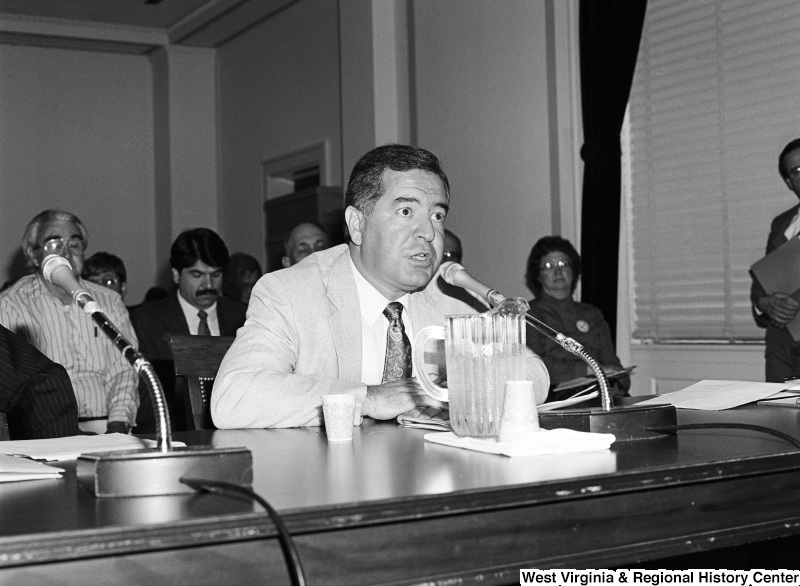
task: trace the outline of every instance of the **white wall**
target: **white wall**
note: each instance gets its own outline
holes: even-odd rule
[[[464,247],[464,263],[476,277],[509,295],[532,296],[524,285],[525,266],[531,247],[539,237],[552,233],[551,177],[549,137],[548,87],[545,3],[522,0],[483,1],[479,0],[428,0],[415,2],[416,109],[418,144],[439,154],[451,181],[452,201],[447,226],[461,237]]]
[[[0,256],[0,278],[4,281],[12,277],[23,230],[33,216],[46,208],[61,208],[77,214],[89,231],[89,255],[102,249],[122,257],[128,271],[128,303],[138,303],[155,278],[152,79],[147,57],[55,49],[0,45]]]
[[[223,46],[218,50],[221,194],[221,231],[231,251],[244,251],[259,258],[263,257],[263,207],[260,165],[262,161],[325,141],[329,143],[331,163],[330,185],[342,185],[338,29],[337,3],[332,0],[302,0]]]

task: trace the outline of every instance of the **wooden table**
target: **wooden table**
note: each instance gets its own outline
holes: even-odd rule
[[[512,459],[431,444],[422,440],[427,431],[369,422],[356,430],[353,442],[328,443],[322,429],[234,430],[178,434],[177,440],[221,446],[248,446],[254,456],[254,489],[280,512],[294,537],[310,584],[399,584],[414,583],[517,584],[520,568],[699,567],[794,567],[800,531],[800,452],[793,445],[769,435],[745,430],[692,430],[655,440],[615,444],[610,451]],[[225,584],[288,583],[274,527],[256,504],[215,494],[98,500],[76,485],[72,462],[64,479],[0,484],[0,584]],[[749,406],[722,412],[679,411],[679,423],[745,422],[762,425],[800,437],[800,409]]]

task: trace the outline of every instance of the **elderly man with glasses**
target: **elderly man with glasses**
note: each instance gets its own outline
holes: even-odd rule
[[[791,297],[794,291],[766,291],[754,277],[751,289],[751,298],[754,318],[757,325],[766,329],[765,373],[767,382],[784,382],[785,379],[800,376],[800,342],[794,340],[785,326],[797,316],[800,304]],[[766,248],[767,254],[800,235],[800,204],[794,206],[775,217],[772,221]],[[779,154],[778,163],[779,174],[790,191],[800,198],[800,137],[789,142]]]
[[[74,302],[68,293],[45,279],[42,274],[43,260],[49,255],[58,255],[68,260],[75,276],[127,340],[135,345],[137,341],[127,310],[118,294],[102,286],[80,279],[88,237],[84,224],[72,213],[56,210],[47,210],[34,217],[24,232],[22,244],[27,264],[37,272],[21,279],[3,293],[0,299],[0,323],[28,341],[49,358],[67,369],[78,403],[79,427],[86,432],[94,433],[129,432],[134,423],[139,401],[137,375],[108,338]]]

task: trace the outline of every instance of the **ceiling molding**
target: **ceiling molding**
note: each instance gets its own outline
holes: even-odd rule
[[[8,44],[42,46],[91,50],[144,53],[153,48],[169,44],[169,37],[165,30],[131,26],[59,19],[3,14],[0,18],[0,42]]]

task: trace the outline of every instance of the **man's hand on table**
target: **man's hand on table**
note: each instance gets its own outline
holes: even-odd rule
[[[442,407],[441,403],[429,396],[419,384],[415,378],[404,378],[379,385],[367,386],[367,393],[362,406],[362,415],[381,420],[394,418],[415,408],[420,405]]]

